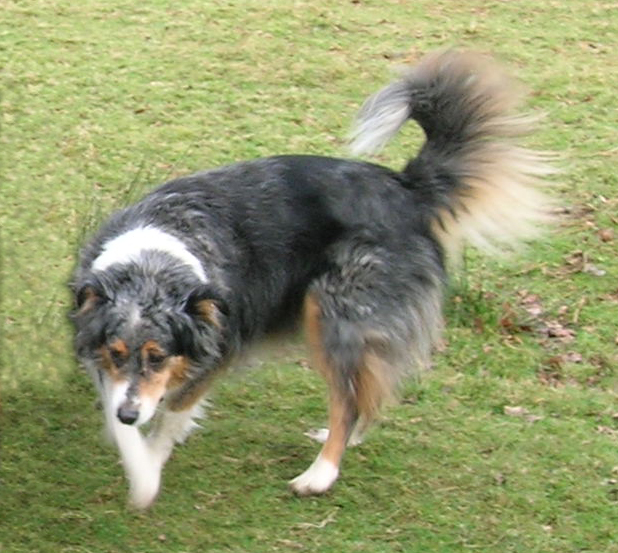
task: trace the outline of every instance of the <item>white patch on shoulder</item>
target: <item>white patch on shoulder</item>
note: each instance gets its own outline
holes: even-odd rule
[[[192,254],[181,240],[153,226],[145,226],[130,230],[110,240],[104,244],[101,254],[94,261],[91,268],[96,271],[102,271],[114,264],[128,263],[138,260],[141,254],[146,251],[159,251],[168,253],[192,268],[195,274],[204,282],[208,280],[202,266],[196,256]]]
[[[339,472],[339,468],[325,458],[320,454],[306,471],[291,481],[290,484],[291,488],[299,495],[321,494],[329,490],[337,479]]]

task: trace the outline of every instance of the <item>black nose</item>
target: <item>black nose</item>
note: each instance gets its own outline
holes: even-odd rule
[[[123,423],[129,425],[133,424],[138,419],[139,415],[139,410],[135,408],[135,406],[128,402],[121,405],[118,409],[117,415],[119,420]]]

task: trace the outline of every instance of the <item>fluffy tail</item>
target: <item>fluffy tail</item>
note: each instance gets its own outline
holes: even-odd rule
[[[485,249],[495,250],[533,235],[539,221],[548,218],[548,201],[539,190],[543,177],[554,172],[546,163],[549,156],[520,147],[515,139],[530,133],[536,118],[516,113],[521,97],[518,87],[487,57],[469,52],[462,53],[450,50],[428,55],[415,67],[410,68],[397,80],[368,99],[359,114],[356,128],[352,136],[351,150],[355,154],[374,153],[383,147],[409,118],[416,120],[425,132],[426,140],[417,156],[409,162],[403,172],[408,187],[414,190],[420,203],[431,216],[434,232],[449,253],[457,253],[464,241]]]

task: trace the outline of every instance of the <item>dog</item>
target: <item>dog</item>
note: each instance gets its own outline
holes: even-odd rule
[[[322,494],[336,482],[346,445],[357,442],[384,404],[394,396],[403,378],[427,365],[442,328],[442,306],[448,266],[464,242],[497,252],[531,235],[548,213],[542,186],[551,170],[544,155],[522,147],[517,139],[532,130],[533,118],[519,113],[521,97],[516,86],[487,56],[449,49],[428,55],[366,101],[360,112],[351,140],[353,155],[378,152],[408,120],[415,120],[424,131],[425,141],[401,171],[362,161],[314,156],[279,156],[238,163],[169,181],[134,204],[113,214],[81,251],[71,286],[75,299],[73,314],[76,354],[101,394],[107,429],[118,448],[130,486],[130,504],[141,509],[151,506],[159,491],[162,469],[175,446],[189,435],[213,381],[252,344],[303,324],[314,368],[326,379],[329,392],[328,429],[319,433],[322,449],[308,469],[289,483],[298,495]]]

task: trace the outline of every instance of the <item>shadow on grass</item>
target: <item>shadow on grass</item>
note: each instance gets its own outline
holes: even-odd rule
[[[126,507],[127,487],[115,448],[108,444],[103,436],[101,411],[96,407],[95,392],[86,376],[76,371],[59,383],[29,382],[3,393],[0,513],[0,551],[122,551],[131,541],[151,551],[169,551],[170,540],[176,539],[211,547],[218,541],[220,546],[260,530],[264,518],[270,518],[268,511],[291,505],[303,510],[310,502],[302,504],[287,491],[286,481],[311,462],[315,446],[306,442],[291,420],[289,427],[295,429],[293,438],[274,426],[273,418],[282,414],[269,410],[269,398],[260,406],[252,401],[253,384],[234,384],[238,389],[222,393],[234,413],[234,421],[215,408],[187,445],[177,447],[164,475],[161,497],[152,509],[144,513],[136,513]],[[237,535],[239,526],[250,527],[246,534]],[[245,400],[234,406],[237,391]]]

